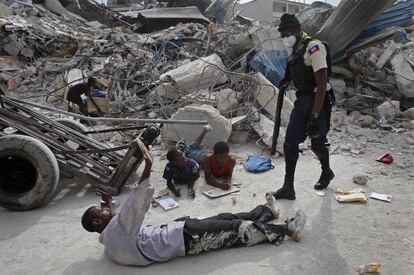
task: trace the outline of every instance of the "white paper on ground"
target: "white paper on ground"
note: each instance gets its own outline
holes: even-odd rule
[[[173,198],[169,197],[164,199],[159,200],[159,204],[164,210],[168,210],[173,209],[179,207],[178,201],[177,203]]]
[[[390,202],[392,201],[392,195],[386,194],[381,194],[373,192],[372,192],[370,196],[370,198],[371,198],[383,201]]]

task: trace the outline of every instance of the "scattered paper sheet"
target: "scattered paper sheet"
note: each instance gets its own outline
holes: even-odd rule
[[[370,198],[371,198],[383,201],[390,202],[391,202],[392,198],[392,195],[386,194],[381,194],[373,192],[372,192],[370,196]]]

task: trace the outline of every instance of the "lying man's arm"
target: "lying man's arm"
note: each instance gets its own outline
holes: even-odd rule
[[[212,173],[212,168],[211,170],[210,162],[208,157],[206,157],[203,161],[203,165],[204,169],[205,179],[207,183],[208,184],[214,187],[220,188],[224,190],[228,190],[231,187],[229,182],[221,183],[217,181],[214,177]]]
[[[132,191],[124,205],[122,207],[118,216],[118,222],[123,226],[125,230],[128,235],[133,235],[137,234],[141,226],[145,216],[145,214],[148,210],[154,193],[154,189],[149,180],[153,161],[152,156],[151,156],[143,143],[139,141],[139,146],[144,156],[145,162],[145,166],[143,171],[139,180],[139,186]]]

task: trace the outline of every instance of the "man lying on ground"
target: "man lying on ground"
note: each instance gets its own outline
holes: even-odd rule
[[[296,216],[285,224],[275,225],[268,222],[279,217],[279,210],[275,208],[273,196],[266,196],[266,204],[258,206],[250,212],[234,214],[228,213],[223,213],[216,216],[204,219],[185,217],[172,221],[160,226],[142,225],[144,217],[150,206],[154,191],[150,181],[150,175],[153,159],[141,142],[140,147],[145,157],[145,168],[140,178],[138,187],[131,191],[130,195],[118,214],[115,213],[111,196],[103,190],[99,191],[103,200],[107,202],[110,210],[102,209],[95,206],[88,208],[82,217],[82,225],[88,232],[98,232],[100,236],[99,241],[104,245],[107,255],[114,261],[123,265],[132,265],[143,266],[158,262],[164,262],[180,256],[193,255],[203,252],[223,248],[230,248],[250,246],[265,242],[277,244],[281,243],[286,235],[296,241],[300,240],[306,220],[305,214],[300,210],[296,212]]]
[[[229,146],[224,142],[218,142],[214,145],[213,150],[205,148],[201,145],[206,134],[212,130],[211,126],[208,125],[203,127],[202,133],[198,136],[194,142],[187,146],[184,141],[178,142],[175,149],[170,150],[167,155],[170,162],[166,167],[164,174],[164,178],[167,179],[167,185],[174,194],[180,196],[179,190],[177,190],[169,179],[171,179],[171,175],[167,171],[171,171],[175,168],[174,174],[182,174],[187,176],[188,166],[194,170],[194,176],[186,180],[190,182],[193,178],[198,179],[199,175],[198,170],[196,173],[196,167],[195,162],[204,167],[206,184],[226,190],[230,189],[231,185],[231,180],[236,161],[229,153]],[[187,158],[187,164],[185,165],[181,157],[176,152],[178,151],[183,152]],[[176,156],[177,163],[171,161],[168,156]],[[194,197],[195,193],[193,188],[190,189],[193,191],[189,193]],[[194,187],[194,181],[191,186]]]

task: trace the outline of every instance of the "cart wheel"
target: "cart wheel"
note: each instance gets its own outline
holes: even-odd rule
[[[46,203],[54,192],[57,186],[59,178],[59,170],[58,163],[53,153],[45,144],[34,138],[22,135],[8,135],[0,138],[0,206],[12,210],[26,210],[38,207]]]
[[[68,127],[81,133],[88,131],[88,130],[84,125],[79,122],[75,120],[62,118],[60,119],[56,119],[55,121],[60,123]]]

